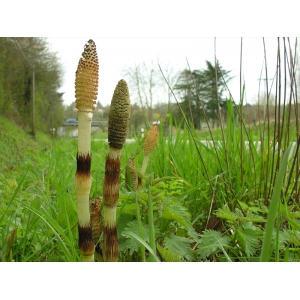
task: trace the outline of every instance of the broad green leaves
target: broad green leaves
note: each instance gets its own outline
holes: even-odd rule
[[[201,260],[205,259],[211,255],[217,253],[217,252],[226,251],[223,249],[228,247],[230,242],[230,238],[226,236],[222,236],[222,233],[212,230],[206,230],[201,236],[200,244],[198,248],[197,252]]]

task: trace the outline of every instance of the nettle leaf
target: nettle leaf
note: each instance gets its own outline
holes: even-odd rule
[[[121,213],[125,213],[135,215],[136,211],[136,204],[134,203],[129,203],[131,204],[126,204],[123,209],[123,212]]]
[[[179,202],[174,200],[175,199],[169,199],[165,200],[162,213],[162,217],[165,219],[173,220],[177,221],[180,225],[184,226],[185,228],[189,230],[192,228],[191,217],[190,213],[188,212],[187,208],[183,207]]]
[[[123,213],[119,215],[117,219],[117,226],[118,238],[122,237],[121,236],[122,231],[126,228],[129,223],[129,222],[133,221],[133,216],[131,214],[127,214]]]
[[[230,238],[227,236],[222,236],[222,233],[214,230],[205,230],[203,234],[201,236],[200,243],[197,250],[197,253],[200,257],[200,259],[204,259],[213,254],[220,252],[224,250],[224,248],[229,246]]]
[[[241,201],[237,201],[242,209],[243,210],[245,211],[248,210],[248,205],[245,203]]]
[[[263,203],[262,199],[258,200],[255,200],[255,202],[251,204],[248,208],[250,212],[251,211],[255,213],[269,214],[268,213],[268,207],[263,204],[261,203]]]
[[[218,218],[225,219],[230,222],[236,221],[237,217],[233,212],[232,213],[228,206],[226,203],[223,207],[224,208],[219,208],[216,213],[216,215]]]
[[[300,217],[300,212],[298,211],[294,211],[296,212],[291,211],[290,213],[289,211],[289,217],[296,219],[299,219]]]
[[[122,251],[126,249],[129,249],[130,255],[133,255],[134,252],[138,252],[140,248],[140,243],[135,239],[129,235],[126,238],[122,243],[119,243],[119,250]],[[122,234],[123,236],[126,235],[126,232],[132,232],[139,236],[139,231],[137,219],[133,221],[128,223],[126,228],[123,230]],[[149,238],[148,231],[147,227],[143,226],[144,241],[149,242]]]
[[[265,223],[266,221],[266,219],[261,216],[253,214],[254,213],[249,212],[248,211],[246,216],[250,222],[259,223]]]
[[[235,213],[238,218],[245,218],[243,213],[239,208],[235,208]]]
[[[195,257],[194,252],[191,247],[192,240],[188,238],[184,237],[177,236],[172,233],[171,232],[170,236],[165,238],[164,241],[164,245],[167,249],[173,253],[178,255],[181,259],[185,258],[186,260],[190,261],[194,260]]]
[[[252,222],[246,222],[241,226],[245,229],[257,230],[261,230],[255,226]]]
[[[287,241],[294,244],[296,246],[300,246],[300,232],[295,230],[284,230],[284,232],[286,239],[285,241]]]
[[[157,250],[158,250],[160,254],[163,259],[163,261],[168,262],[180,262],[182,261],[179,255],[178,254],[171,251],[166,248],[161,246],[158,243],[157,246]]]
[[[280,231],[279,234],[279,239],[278,244],[279,250],[282,250],[286,248],[286,243],[290,242],[289,241],[289,235],[284,231]],[[273,238],[275,241],[276,237],[276,232],[274,229],[273,234]],[[294,237],[295,235],[295,231],[292,235]],[[300,238],[300,236],[298,237]],[[300,239],[298,240],[300,241]]]
[[[257,250],[260,244],[260,238],[263,234],[261,230],[253,225],[251,222],[248,222],[242,225],[244,226],[242,227],[237,228],[237,236],[236,236],[238,241],[248,257],[254,254]]]

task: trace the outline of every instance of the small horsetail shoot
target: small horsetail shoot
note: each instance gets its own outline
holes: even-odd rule
[[[104,217],[104,224],[103,228],[104,238],[104,257],[105,261],[116,262],[119,255],[117,234],[116,211],[119,195],[120,158],[122,149],[125,142],[128,130],[130,118],[130,98],[127,84],[125,80],[120,80],[115,88],[110,107],[108,126],[108,141],[110,150],[108,155],[106,158],[105,171],[105,175],[103,187]]]
[[[87,261],[94,262],[94,252],[95,246],[92,237],[92,230],[90,218],[89,197],[91,182],[90,168],[91,164],[91,125],[94,107],[97,98],[98,80],[98,72],[99,68],[98,63],[98,59],[96,51],[96,46],[93,40],[89,40],[85,46],[84,51],[79,61],[76,73],[75,85],[76,107],[78,110],[78,141],[77,164],[77,168],[75,176],[75,184],[77,201],[78,217],[79,248],[82,256],[82,261],[87,262]]]
[[[144,143],[144,158],[141,170],[141,174],[144,175],[145,175],[148,164],[150,157],[151,154],[156,146],[158,139],[159,129],[159,125],[157,124],[153,124],[146,136]]]

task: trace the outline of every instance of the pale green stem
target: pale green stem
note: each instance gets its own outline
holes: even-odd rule
[[[104,206],[104,225],[105,227],[112,228],[116,226],[116,207],[112,207]]]
[[[152,198],[151,189],[151,182],[150,184],[151,179],[149,179],[148,188],[148,218],[149,236],[149,242],[150,246],[156,254],[155,233],[154,225],[153,208]],[[155,262],[156,261],[154,256],[151,253],[150,256],[150,260],[151,262]]]
[[[93,114],[91,109],[89,108],[81,107],[79,111],[78,112],[78,153],[86,155],[87,154],[91,152],[91,126],[92,118]]]
[[[141,170],[141,174],[144,176],[146,172],[147,166],[149,161],[150,155],[148,156],[144,156],[144,158]]]

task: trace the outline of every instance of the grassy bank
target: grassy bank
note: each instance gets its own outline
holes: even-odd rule
[[[129,158],[134,158],[136,170],[140,170],[143,162],[143,140],[138,138],[135,143],[125,144],[121,160],[120,197],[117,209],[117,218],[120,261],[257,261],[261,260],[280,261],[298,261],[300,246],[300,221],[298,191],[298,148],[289,149],[289,144],[297,141],[296,124],[279,121],[268,130],[267,122],[256,127],[248,127],[243,124],[229,102],[229,116],[221,129],[206,133],[205,137],[187,126],[165,137],[161,127],[158,143],[151,156],[146,175],[142,180],[142,187],[137,191],[128,191],[125,186],[125,168]],[[18,127],[2,118],[0,129],[1,136],[0,215],[0,257],[6,261],[80,261],[80,254],[77,248],[78,240],[74,177],[76,166],[77,138],[58,138],[53,141],[47,136],[38,133],[36,143]],[[105,161],[109,148],[105,141],[92,140],[91,148],[93,155],[91,170],[92,186],[90,196],[94,199],[102,195]],[[200,142],[205,139],[210,140],[207,144]]]

